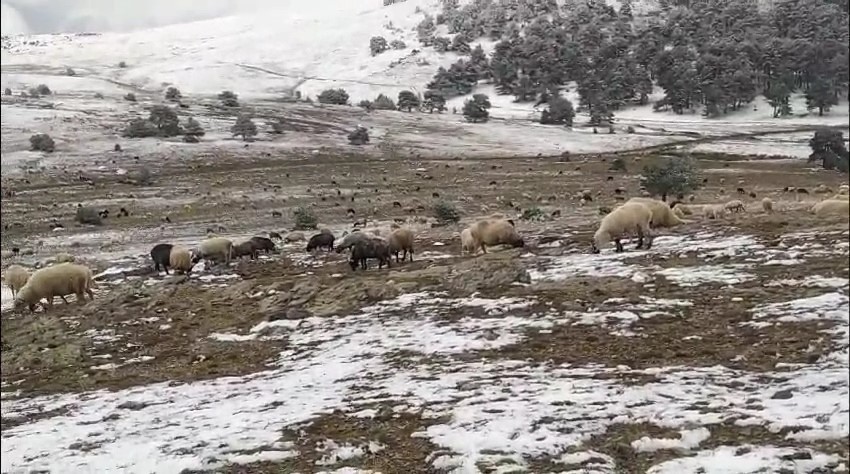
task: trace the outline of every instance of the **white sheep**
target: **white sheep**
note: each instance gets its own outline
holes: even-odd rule
[[[6,270],[3,277],[6,284],[11,290],[14,299],[19,291],[27,282],[30,277],[29,271],[25,268],[19,265],[11,265]]]
[[[850,194],[850,185],[846,184],[843,184],[839,186],[838,194],[841,195],[846,195]]]
[[[75,262],[75,256],[72,255],[67,253],[59,253],[54,256],[52,260],[53,263],[71,263]]]
[[[295,231],[288,233],[284,238],[285,243],[290,243],[303,241],[307,240],[303,232]]]
[[[850,201],[846,200],[827,199],[816,204],[811,208],[811,212],[819,217],[834,216],[841,216],[848,219],[848,213],[850,213]]]
[[[724,216],[726,211],[725,207],[720,204],[710,204],[708,205],[704,205],[702,211],[703,217],[709,219],[718,219]]]
[[[672,208],[673,213],[680,219],[685,219],[686,216],[684,211],[683,210],[681,205],[679,205]]]
[[[469,227],[471,236],[473,240],[473,253],[477,253],[479,248],[486,254],[486,246],[500,245],[505,244],[515,247],[524,247],[524,241],[510,221],[503,219],[483,219],[476,222]]]
[[[398,228],[391,232],[388,239],[389,249],[391,255],[395,255],[396,262],[399,262],[399,253],[403,252],[401,261],[405,260],[409,254],[411,263],[413,260],[413,256],[414,250],[413,246],[414,240],[414,234],[409,228]]]
[[[841,200],[846,201],[850,199],[850,195],[844,194],[837,194],[828,199],[833,200]]]
[[[745,208],[744,204],[740,199],[735,199],[727,202],[724,206],[725,210],[730,212],[744,212]]]
[[[175,245],[170,251],[169,260],[169,266],[175,271],[179,271],[185,274],[190,273],[194,265],[192,261],[192,255],[189,249],[179,245]]]
[[[54,296],[59,296],[64,300],[66,295],[75,294],[79,303],[84,305],[86,293],[92,301],[94,297],[92,290],[94,284],[92,271],[87,267],[72,263],[62,263],[41,269],[33,273],[24,287],[20,289],[15,299],[15,306],[19,307],[25,303],[33,313],[43,298],[47,301],[46,309],[52,309]]]
[[[762,207],[765,213],[772,213],[774,208],[774,202],[771,198],[767,197],[766,197],[762,199]]]
[[[476,253],[476,249],[475,242],[472,236],[471,228],[467,227],[462,231],[460,235],[461,241],[461,256],[463,256],[464,252],[474,254]]]
[[[650,227],[653,216],[651,208],[642,202],[632,201],[619,206],[604,217],[593,237],[592,244],[592,253],[599,253],[609,242],[613,241],[617,252],[623,252],[623,247],[620,239],[627,235],[637,235],[639,240],[636,248],[651,248],[652,242],[652,235]]]
[[[681,219],[674,214],[671,208],[666,202],[651,198],[635,197],[626,202],[637,202],[645,205],[652,213],[652,220],[651,224],[653,228],[667,228],[676,226],[685,223]]]
[[[211,259],[222,260],[229,265],[231,258],[233,244],[231,240],[221,237],[213,237],[205,240],[200,243],[197,254],[195,257],[195,263],[201,259]]]

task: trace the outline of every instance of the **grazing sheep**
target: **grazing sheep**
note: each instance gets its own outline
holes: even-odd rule
[[[502,219],[484,219],[476,222],[470,226],[470,231],[474,242],[473,253],[477,253],[479,248],[486,254],[486,246],[500,245],[505,244],[515,247],[524,247],[524,241],[510,221]]]
[[[92,271],[87,267],[72,263],[63,263],[44,268],[34,272],[25,285],[19,290],[15,300],[15,307],[18,308],[24,304],[28,306],[31,312],[35,311],[36,306],[40,304],[43,297],[47,302],[46,309],[52,309],[54,296],[60,296],[63,300],[66,295],[75,294],[79,303],[84,305],[86,293],[93,301],[93,294],[92,289],[94,285]]]
[[[221,237],[212,237],[203,241],[199,244],[198,251],[193,259],[193,263],[198,263],[201,259],[210,260],[220,260],[229,265],[231,258],[233,244],[231,240]]]
[[[19,291],[27,282],[30,276],[30,275],[27,269],[19,265],[12,265],[7,268],[3,277],[6,284],[11,290],[14,299]]]
[[[840,216],[844,218],[848,218],[848,213],[850,213],[850,201],[846,200],[840,200],[828,199],[815,204],[810,211],[819,217],[834,216]]]
[[[615,252],[623,252],[623,247],[620,240],[624,235],[635,234],[639,237],[636,249],[644,248],[649,249],[652,244],[652,236],[650,226],[653,216],[651,208],[647,205],[638,201],[632,201],[619,206],[603,218],[598,229],[594,234],[591,247],[592,253],[600,253],[601,249],[611,241],[615,242]]]
[[[254,244],[255,243],[250,240],[244,241],[238,244],[234,244],[231,249],[231,258],[237,259],[241,259],[241,257],[248,256],[252,260],[256,259],[258,251]]]
[[[846,195],[850,194],[850,185],[844,184],[843,184],[839,186],[838,194],[841,195]]]
[[[772,213],[773,211],[774,202],[771,198],[767,197],[766,197],[762,199],[762,207],[765,213]]]
[[[821,184],[814,189],[814,193],[821,194],[833,193],[832,189],[825,185]]]
[[[745,189],[740,187],[737,188],[737,193],[743,195],[747,193]]]
[[[52,260],[53,263],[73,263],[75,260],[75,256],[72,255],[67,253],[59,253],[54,256]]]
[[[652,220],[651,224],[653,228],[667,228],[676,226],[684,223],[680,218],[676,216],[668,204],[662,201],[655,199],[639,197],[635,197],[626,202],[635,202],[643,204],[652,211]]]
[[[828,199],[833,200],[842,200],[847,201],[850,197],[846,194],[837,194]]]
[[[704,218],[711,219],[718,219],[724,216],[726,210],[724,206],[719,204],[714,204],[712,205],[707,205],[703,206],[702,213]]]
[[[308,242],[305,250],[309,252],[315,249],[327,248],[329,252],[334,250],[334,242],[335,238],[332,234],[321,232],[321,233],[313,235]]]
[[[753,199],[757,198],[757,194],[756,193],[751,191],[751,192],[748,193],[749,197]]]
[[[169,259],[169,264],[173,270],[181,272],[185,274],[189,274],[193,268],[192,255],[188,248],[177,245],[171,248]]]
[[[277,232],[275,232],[271,231],[273,232],[268,232],[268,234],[270,239],[279,240],[283,240],[281,235]]]
[[[336,246],[336,252],[340,253],[345,250],[350,248],[359,241],[369,238],[367,234],[363,232],[358,229],[349,234],[344,237],[339,245]]]
[[[468,253],[475,254],[477,250],[476,248],[475,241],[472,236],[471,228],[466,228],[460,233],[461,243],[461,256],[463,256],[464,252]]]
[[[363,270],[368,270],[367,260],[370,258],[375,258],[379,260],[379,270],[385,263],[390,269],[391,262],[389,246],[385,240],[378,238],[365,238],[357,241],[351,248],[351,257],[349,264],[354,272],[359,264]]]
[[[796,191],[799,194],[809,194],[809,191],[805,188],[797,188]]]
[[[741,200],[735,199],[736,200],[731,200],[724,204],[724,208],[726,211],[733,212],[744,212],[745,208],[744,204]]]
[[[162,266],[167,275],[170,264],[170,256],[173,246],[172,244],[166,244],[164,243],[155,245],[151,251],[150,254],[154,264],[154,268],[156,272],[159,272]]]
[[[273,241],[269,238],[259,236],[255,236],[250,239],[249,240],[257,251],[261,251],[265,253],[268,253],[276,251],[276,246]]]
[[[674,214],[675,215],[680,219],[685,219],[685,214],[681,206],[677,206],[679,207],[674,207],[672,210]]]
[[[306,240],[303,232],[296,231],[288,233],[284,238],[285,243],[291,243]]]
[[[409,253],[410,260],[412,263],[413,259],[414,250],[413,246],[414,238],[413,232],[407,228],[399,228],[392,231],[388,239],[389,249],[391,254],[395,255],[396,262],[399,262],[399,253],[403,251],[401,262],[405,260]]]

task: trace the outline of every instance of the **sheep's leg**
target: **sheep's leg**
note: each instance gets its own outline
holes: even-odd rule
[[[646,243],[644,248],[647,250],[651,249],[653,241],[653,237],[651,233],[647,232],[646,235]]]
[[[480,247],[483,253],[485,254],[487,253],[485,244],[482,242],[480,245]]]
[[[60,297],[66,305],[68,302],[64,295],[60,295]],[[49,300],[52,308],[53,299],[52,296]]]
[[[387,268],[391,268],[391,262],[392,260],[390,256],[388,254],[385,259],[386,261]]]
[[[52,297],[46,298],[47,304],[45,310],[51,310],[53,307],[53,299],[55,299],[51,296]],[[65,300],[67,304],[67,302],[64,297],[65,296],[61,296],[63,300]]]
[[[80,293],[76,293],[77,301],[78,304],[81,305],[85,305],[86,298],[85,297],[85,293],[82,291],[78,292]]]
[[[158,273],[160,271],[160,267],[159,263],[156,263],[156,261],[154,267],[156,272]]]
[[[618,252],[623,252],[623,246],[619,238],[618,239],[614,239],[615,247],[615,251]]]
[[[85,293],[89,295],[90,300],[92,300],[94,299],[94,295],[92,290],[90,288],[86,288]]]
[[[163,263],[163,267],[165,271],[166,275],[170,274],[169,273],[169,269],[168,265],[164,264]]]
[[[408,250],[409,256],[410,263],[411,262],[413,262],[413,256],[414,252],[412,248]]]

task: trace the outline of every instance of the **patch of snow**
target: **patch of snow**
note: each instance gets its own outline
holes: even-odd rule
[[[804,474],[812,472],[816,469],[823,469],[830,465],[837,465],[841,458],[836,455],[830,455],[808,450],[804,451],[810,455],[812,459],[797,459],[793,455],[799,451],[791,448],[779,448],[768,446],[750,446],[738,447],[722,446],[712,450],[698,452],[695,456],[675,459],[661,463],[650,468],[646,474],[675,474],[688,473],[721,474],[757,474],[767,472],[778,472],[787,471]]]
[[[663,276],[668,280],[682,287],[690,287],[697,286],[708,283],[718,283],[731,286],[740,283],[754,279],[755,275],[738,270],[737,266],[725,265],[705,265],[698,267],[675,267],[667,268],[657,271],[657,274]]]
[[[680,450],[687,451],[697,448],[701,443],[709,438],[711,434],[707,428],[702,427],[692,430],[681,430],[679,439],[661,438],[652,438],[645,436],[631,443],[632,448],[637,452],[654,452],[660,450]]]

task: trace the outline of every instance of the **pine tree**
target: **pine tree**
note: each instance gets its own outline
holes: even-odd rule
[[[463,114],[466,120],[473,123],[486,122],[489,120],[489,109],[492,107],[488,97],[484,94],[474,94],[472,99],[465,101],[463,108]]]
[[[175,136],[181,134],[178,117],[175,111],[170,107],[163,105],[156,105],[151,108],[148,120],[151,123],[156,127],[158,136],[167,137]]]
[[[372,106],[376,110],[396,110],[396,106],[392,99],[383,94],[379,94],[374,101]]]
[[[440,92],[436,91],[426,91],[424,94],[424,100],[422,106],[426,109],[431,113],[435,110],[442,112],[446,110],[445,106],[446,100]]]
[[[458,33],[452,40],[450,50],[455,52],[459,54],[468,54],[472,51],[469,44],[469,40],[463,33]]]
[[[218,96],[218,98],[221,102],[223,106],[228,107],[239,107],[238,99],[237,95],[231,91],[226,91],[221,92]]]
[[[413,92],[405,90],[400,92],[398,96],[398,109],[402,110],[406,109],[409,113],[413,109],[419,107],[420,103],[420,99]]]
[[[375,56],[384,52],[389,48],[388,44],[386,39],[381,36],[375,36],[370,39],[370,51],[372,56]]]
[[[189,117],[186,122],[183,128],[184,137],[193,137],[188,140],[194,142],[198,142],[199,138],[205,135],[205,131],[201,126],[193,117]]]
[[[169,101],[179,101],[182,97],[182,95],[178,88],[171,86],[173,87],[168,87],[165,93],[165,99]]]
[[[339,88],[340,89],[327,89],[321,92],[317,97],[319,103],[324,104],[347,105],[349,100],[349,96],[347,92],[343,89]]]
[[[562,97],[556,95],[549,98],[548,103],[548,108],[541,113],[540,124],[562,124],[568,126],[572,126],[575,113],[573,105],[570,101]]]
[[[792,87],[786,80],[774,80],[764,94],[769,103],[773,109],[773,118],[791,116],[792,110],[790,103],[790,96],[793,91]]]
[[[844,143],[842,131],[831,129],[824,129],[816,131],[809,143],[812,151],[809,157],[809,162],[822,162],[823,168],[828,170],[837,169],[847,174],[850,163],[850,157]]]
[[[822,116],[825,111],[828,112],[833,105],[837,105],[838,101],[836,95],[827,81],[818,77],[812,83],[806,92],[806,103],[809,110],[818,109],[818,116]]]
[[[236,121],[231,129],[233,136],[241,136],[244,142],[257,135],[257,128],[250,116],[242,114],[238,116]]]

